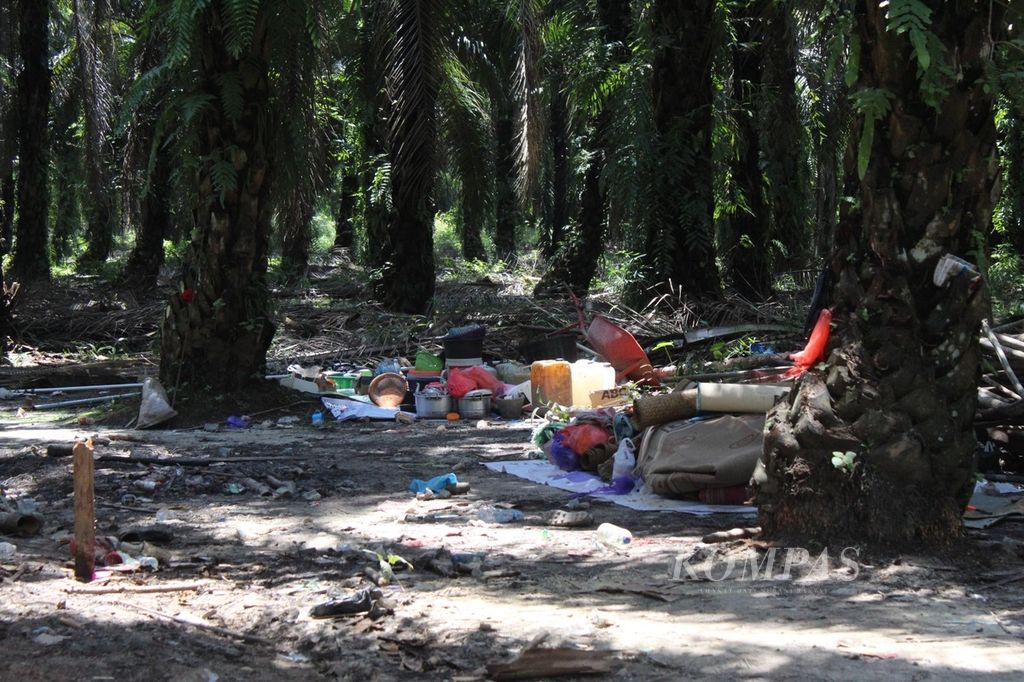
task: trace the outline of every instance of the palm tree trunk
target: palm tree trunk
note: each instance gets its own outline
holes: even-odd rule
[[[47,250],[49,193],[48,181],[49,143],[47,128],[51,83],[48,63],[49,3],[35,0],[20,0],[20,49],[22,68],[17,81],[17,104],[19,119],[19,167],[17,187],[17,201],[18,215],[12,271],[14,276],[22,281],[50,280],[50,268]]]
[[[0,79],[0,256],[6,255],[10,250],[13,239],[13,230],[15,206],[14,161],[17,151],[17,121],[14,89],[10,88],[6,79]],[[16,62],[17,36],[16,13],[12,11],[0,12],[0,59],[13,66]]]
[[[311,232],[310,227],[313,216],[313,205],[306,188],[296,187],[290,191],[279,216],[282,225],[282,263],[281,268],[287,283],[294,284],[300,281],[307,273],[309,262]]]
[[[765,191],[772,218],[772,238],[783,245],[785,253],[782,269],[791,269],[805,263],[813,245],[810,227],[811,196],[803,129],[796,89],[796,42],[791,3],[767,2],[759,3],[765,29],[763,50],[765,92],[763,98],[765,104],[761,112],[762,138],[762,152],[765,158],[765,173],[769,181]]]
[[[482,236],[481,221],[471,217],[476,213],[468,208],[469,199],[464,191],[462,199],[461,222],[461,229],[460,233],[463,258],[467,261],[487,261],[487,255]]]
[[[193,238],[185,256],[181,289],[172,296],[163,321],[160,370],[162,382],[171,387],[183,381],[195,389],[236,390],[250,382],[252,376],[262,370],[273,333],[265,278],[271,222],[271,184],[275,161],[258,132],[261,118],[269,104],[268,70],[263,58],[266,47],[265,17],[259,18],[250,49],[239,58],[227,53],[225,35],[215,30],[199,31],[199,82],[206,93],[219,94],[218,78],[245,70],[239,79],[242,116],[231,120],[220,106],[206,108],[200,116],[203,162],[198,171],[196,223]],[[215,177],[222,177],[228,162],[237,179],[233,187],[216,188]],[[203,26],[222,26],[217,3],[206,10]]]
[[[647,276],[651,285],[670,281],[690,296],[719,296],[721,291],[713,234],[712,108],[713,104],[712,71],[714,0],[696,0],[686,3],[675,0],[655,0],[652,15],[657,36],[653,60],[654,121],[661,172],[654,195],[653,220],[648,229],[645,251],[650,268]]]
[[[341,180],[332,204],[332,215],[335,225],[335,233],[334,248],[350,248],[354,247],[355,229],[353,221],[356,202],[356,194],[358,190],[358,179],[356,175],[351,173],[346,173]]]
[[[563,294],[566,285],[578,296],[584,296],[588,291],[597,267],[597,263],[605,245],[600,237],[604,230],[605,198],[601,186],[601,174],[604,168],[604,153],[601,145],[595,145],[596,150],[592,155],[584,177],[580,210],[580,225],[577,232],[568,235],[552,264],[535,287],[534,294]]]
[[[877,120],[866,171],[859,183],[859,202],[843,211],[832,257],[834,320],[827,371],[804,374],[789,400],[769,415],[764,454],[767,477],[758,494],[762,527],[769,538],[797,537],[822,542],[859,541],[891,547],[912,544],[944,545],[962,533],[961,513],[973,486],[973,462],[976,445],[973,427],[980,362],[977,337],[980,323],[989,313],[988,293],[980,277],[961,276],[937,287],[932,281],[937,262],[948,254],[965,257],[989,231],[996,171],[996,133],[985,73],[991,45],[988,26],[999,26],[1001,17],[989,18],[989,4],[945,3],[934,10],[931,30],[948,51],[941,56],[932,51],[932,64],[955,55],[958,75],[937,111],[924,100],[917,74],[918,64],[906,35],[886,32],[885,8],[863,0],[858,3],[857,28],[862,46],[858,88],[884,88],[894,95],[891,111]],[[853,168],[865,120],[856,120],[845,163]],[[853,467],[832,465],[833,451],[856,453]]]
[[[112,248],[117,215],[110,164],[111,120],[109,62],[112,58],[107,34],[110,11],[108,0],[74,0],[75,30],[78,49],[78,63],[84,111],[84,143],[87,197],[85,204],[88,221],[88,246],[82,260],[88,262],[105,262]]]
[[[584,178],[579,206],[578,229],[567,235],[549,268],[534,289],[536,294],[559,292],[563,285],[568,285],[573,292],[581,296],[587,293],[597,269],[600,257],[606,250],[607,197],[601,179],[610,150],[608,136],[612,124],[610,112],[605,108],[592,121],[592,133],[587,147],[592,153]],[[616,68],[629,59],[627,44],[631,24],[629,3],[623,0],[600,0],[597,7],[605,42],[612,46],[608,67]]]
[[[507,263],[514,262],[516,255],[516,231],[520,217],[519,207],[515,190],[516,170],[515,161],[516,157],[515,130],[510,106],[506,103],[495,103],[493,108],[496,113],[494,124],[495,136],[496,206],[495,246],[496,256]]]
[[[568,219],[569,166],[567,137],[569,128],[567,96],[564,91],[564,74],[559,67],[551,77],[550,111],[549,132],[551,142],[552,164],[552,200],[549,230],[542,249],[543,255],[550,258],[562,242]]]
[[[172,226],[170,201],[172,191],[171,166],[172,158],[164,145],[158,145],[154,167],[146,191],[141,200],[141,222],[136,238],[136,242],[120,277],[123,283],[133,283],[142,290],[150,290],[156,286],[160,270],[164,262],[163,240],[171,234]],[[150,137],[156,131],[150,130]]]
[[[736,43],[733,49],[733,96],[736,103],[735,117],[739,150],[731,163],[732,176],[745,204],[730,216],[727,248],[729,259],[732,286],[739,295],[750,301],[763,301],[771,295],[771,284],[768,260],[769,217],[764,201],[764,184],[760,161],[761,141],[754,114],[761,92],[763,65],[765,54],[763,14],[771,0],[757,0],[743,6],[737,16],[736,27]]]
[[[386,308],[397,312],[423,313],[433,298],[436,276],[433,248],[434,211],[431,200],[435,171],[434,145],[437,137],[436,110],[438,99],[438,79],[442,69],[437,42],[441,34],[438,24],[441,18],[440,5],[432,0],[400,0],[396,4],[394,44],[390,48],[394,61],[387,75],[387,83],[390,99],[393,103],[388,140],[394,210],[388,228],[389,253],[381,282],[381,299]]]

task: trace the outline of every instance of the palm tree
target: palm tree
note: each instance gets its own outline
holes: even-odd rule
[[[189,89],[179,103],[183,118],[196,133],[189,144],[197,152],[195,224],[192,241],[187,249],[180,288],[170,300],[162,327],[161,378],[172,386],[183,380],[193,386],[232,391],[241,387],[262,368],[273,331],[265,279],[272,217],[275,176],[293,140],[286,115],[312,106],[313,92],[288,93],[282,86],[280,69],[293,65],[297,50],[304,60],[315,54],[321,13],[334,8],[319,5],[258,0],[243,2],[212,1],[200,6],[190,0],[174,0],[166,16],[175,37],[168,58],[152,76],[176,75]]]
[[[712,57],[718,36],[714,0],[696,0],[684,3],[673,0],[655,0],[652,8],[653,28],[656,35],[652,66],[654,119],[659,173],[646,237],[645,254],[651,265],[647,279],[652,283],[670,281],[684,292],[694,296],[719,296],[721,287],[715,259],[713,235],[713,178],[711,141],[713,117]]]
[[[597,45],[581,46],[576,43],[576,36],[586,33],[578,30],[559,31],[562,41],[552,40],[552,51],[568,60],[575,53],[591,51],[597,58],[578,65],[590,73],[572,73],[573,87],[566,86],[574,107],[594,111],[589,121],[586,147],[587,161],[583,174],[579,212],[572,229],[562,236],[560,228],[563,220],[558,210],[563,183],[558,181],[560,171],[556,152],[556,188],[552,232],[552,246],[558,248],[548,269],[535,288],[535,293],[560,293],[565,285],[581,296],[586,293],[596,272],[599,258],[606,249],[605,237],[608,199],[607,184],[603,178],[608,163],[613,154],[611,135],[614,121],[613,104],[605,93],[615,88],[613,83],[621,77],[621,68],[629,60],[628,40],[631,28],[629,4],[626,0],[604,0],[597,4],[597,15],[591,19],[584,8],[577,8],[573,13],[577,27],[596,19],[599,28]],[[553,112],[558,112],[563,92],[551,92]],[[557,116],[552,117],[552,139],[557,140],[561,134]]]
[[[49,280],[48,229],[49,188],[48,183],[49,144],[47,128],[50,92],[50,72],[48,63],[49,3],[32,0],[20,0],[18,4],[20,53],[22,68],[17,80],[17,98],[19,150],[18,155],[17,207],[18,213],[14,254],[11,270],[14,277],[22,281]]]
[[[762,141],[757,123],[757,108],[763,97],[762,82],[766,49],[764,33],[765,14],[773,0],[751,0],[739,3],[734,18],[735,38],[732,48],[732,80],[737,149],[731,160],[731,176],[740,194],[739,207],[729,215],[728,243],[722,248],[728,255],[732,285],[738,294],[751,301],[762,301],[770,296],[771,290],[767,244],[770,236],[769,217],[764,195],[764,182],[761,166]]]
[[[18,40],[17,13],[10,11],[0,13],[0,255],[4,255],[9,251],[13,237],[15,198],[14,165],[17,143],[17,121],[14,89],[9,86],[14,81],[17,68],[17,54]]]
[[[968,257],[990,230],[997,168],[993,99],[987,76],[993,42],[990,27],[1001,26],[1001,6],[984,3],[939,3],[931,11],[924,3],[895,0],[884,7],[860,0],[851,34],[860,47],[853,98],[857,114],[845,164],[856,171],[857,202],[844,207],[831,260],[834,323],[826,371],[805,373],[790,399],[771,413],[765,440],[766,479],[757,493],[762,526],[769,538],[795,537],[823,542],[864,541],[890,547],[908,543],[945,544],[962,533],[961,511],[973,488],[974,419],[979,368],[978,327],[989,314],[989,297],[981,277],[963,276],[939,285],[932,280],[938,264],[949,256]]]
[[[113,16],[109,0],[73,0],[74,24],[80,87],[82,96],[84,131],[84,155],[86,174],[86,211],[88,219],[88,246],[82,260],[86,262],[104,262],[110,254],[117,218],[112,168],[113,149],[112,130],[113,94],[110,74],[114,58],[110,22]]]

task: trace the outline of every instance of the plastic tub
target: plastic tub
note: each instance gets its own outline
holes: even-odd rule
[[[415,369],[421,371],[440,372],[443,368],[443,363],[440,358],[430,353],[423,351],[418,351],[415,357]]]
[[[440,394],[435,395],[420,393],[415,394],[415,402],[417,417],[424,419],[445,419],[447,414],[451,411],[451,396]]]

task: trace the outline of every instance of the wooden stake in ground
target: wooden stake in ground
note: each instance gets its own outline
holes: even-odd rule
[[[94,574],[95,558],[95,516],[94,493],[94,463],[92,441],[88,440],[75,442],[73,450],[74,506],[75,517],[74,522],[74,532],[76,545],[75,558],[75,578],[84,582],[90,582]]]

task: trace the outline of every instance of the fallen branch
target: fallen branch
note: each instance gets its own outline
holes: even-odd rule
[[[270,640],[256,636],[178,616],[174,616],[133,604],[121,602],[122,606],[150,615],[168,620],[173,622],[191,626],[219,634],[223,636],[234,638],[253,643],[261,644],[276,649],[276,643]]]
[[[303,458],[303,455],[287,456],[253,456],[231,457],[197,458],[171,458],[149,457],[127,457],[112,455],[104,455],[96,458],[96,461],[108,463],[133,464],[152,464],[168,466],[178,465],[183,466],[202,466],[214,463],[228,463],[274,461],[282,461]]]
[[[1002,347],[989,325],[987,320],[982,320],[982,328],[991,343],[1002,366],[1006,372],[1010,380],[1014,390],[1019,395],[1024,395],[1024,387],[1013,371]]]
[[[74,587],[65,588],[65,592],[72,594],[107,594],[134,593],[139,594],[196,591],[203,587],[213,584],[213,581],[205,581],[200,583],[182,584],[184,583],[159,585],[130,585],[90,588]]]

